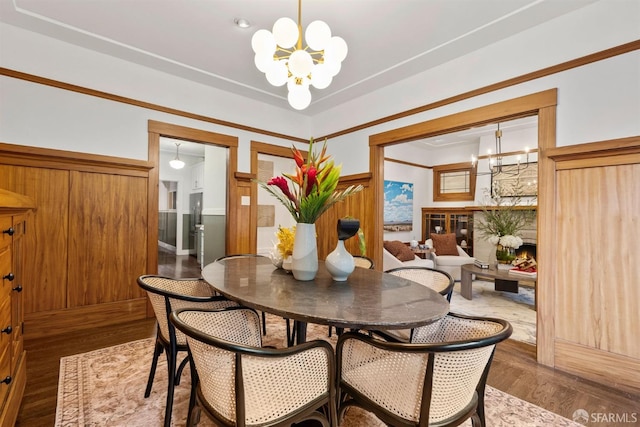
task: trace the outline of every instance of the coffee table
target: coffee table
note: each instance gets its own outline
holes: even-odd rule
[[[509,274],[507,270],[498,270],[495,266],[491,266],[487,269],[478,267],[474,264],[466,264],[461,266],[461,295],[468,300],[472,300],[472,281],[473,275],[475,275],[482,278],[493,279],[495,284],[495,290],[516,293],[518,292],[518,285],[520,281],[532,282],[536,282],[537,278],[519,278]]]

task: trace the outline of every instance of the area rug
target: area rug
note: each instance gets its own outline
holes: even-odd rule
[[[161,426],[163,422],[167,380],[167,371],[165,358],[161,356],[151,396],[145,399],[144,394],[155,340],[148,338],[90,352],[61,358],[55,426]],[[574,422],[491,387],[487,387],[485,399],[487,426],[581,426]],[[190,388],[190,375],[188,367],[183,374],[181,384],[176,387],[172,421],[172,426],[185,426]],[[356,409],[350,409],[339,426],[344,427],[371,427],[384,426],[381,422],[369,413]],[[267,335],[263,345],[284,346],[284,320],[268,315]],[[320,338],[335,342],[335,337],[327,338],[327,326],[310,325],[308,339]],[[211,426],[210,421],[203,416],[200,425]],[[472,425],[468,420],[465,426]]]
[[[499,318],[507,320],[512,324],[513,332],[511,339],[534,345],[536,344],[536,326],[535,291],[533,287],[519,286],[518,293],[496,291],[494,282],[475,280],[472,285],[472,299],[468,300],[460,294],[460,283],[455,283],[450,305],[450,310],[456,313]]]

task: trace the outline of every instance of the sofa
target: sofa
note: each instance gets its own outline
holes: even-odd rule
[[[434,262],[430,259],[424,259],[414,254],[408,246],[399,241],[383,241],[383,271],[387,271],[396,268],[413,266],[434,268]]]
[[[431,259],[434,261],[435,269],[446,272],[451,275],[454,281],[460,281],[461,277],[461,265],[474,263],[475,258],[470,256],[458,245],[454,243],[455,249],[444,250],[438,247],[437,242],[434,246],[434,242],[431,238],[425,241],[425,243],[428,247],[432,247],[434,250],[431,255]]]

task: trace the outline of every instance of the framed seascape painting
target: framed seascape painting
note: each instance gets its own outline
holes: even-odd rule
[[[413,223],[413,183],[384,180],[384,231],[411,231]]]

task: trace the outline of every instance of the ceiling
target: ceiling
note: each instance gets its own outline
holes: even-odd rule
[[[248,97],[287,109],[286,87],[273,87],[255,66],[250,37],[259,29],[271,29],[277,19],[285,15],[297,21],[298,1],[292,0],[0,0],[0,21],[233,93]],[[312,89],[312,103],[302,114],[315,114],[448,61],[592,3],[597,0],[303,0],[301,13],[303,29],[313,20],[325,20],[334,35],[342,37],[347,43],[349,51],[340,71],[328,88],[321,90]],[[242,29],[233,24],[236,18],[248,19],[251,28]]]

